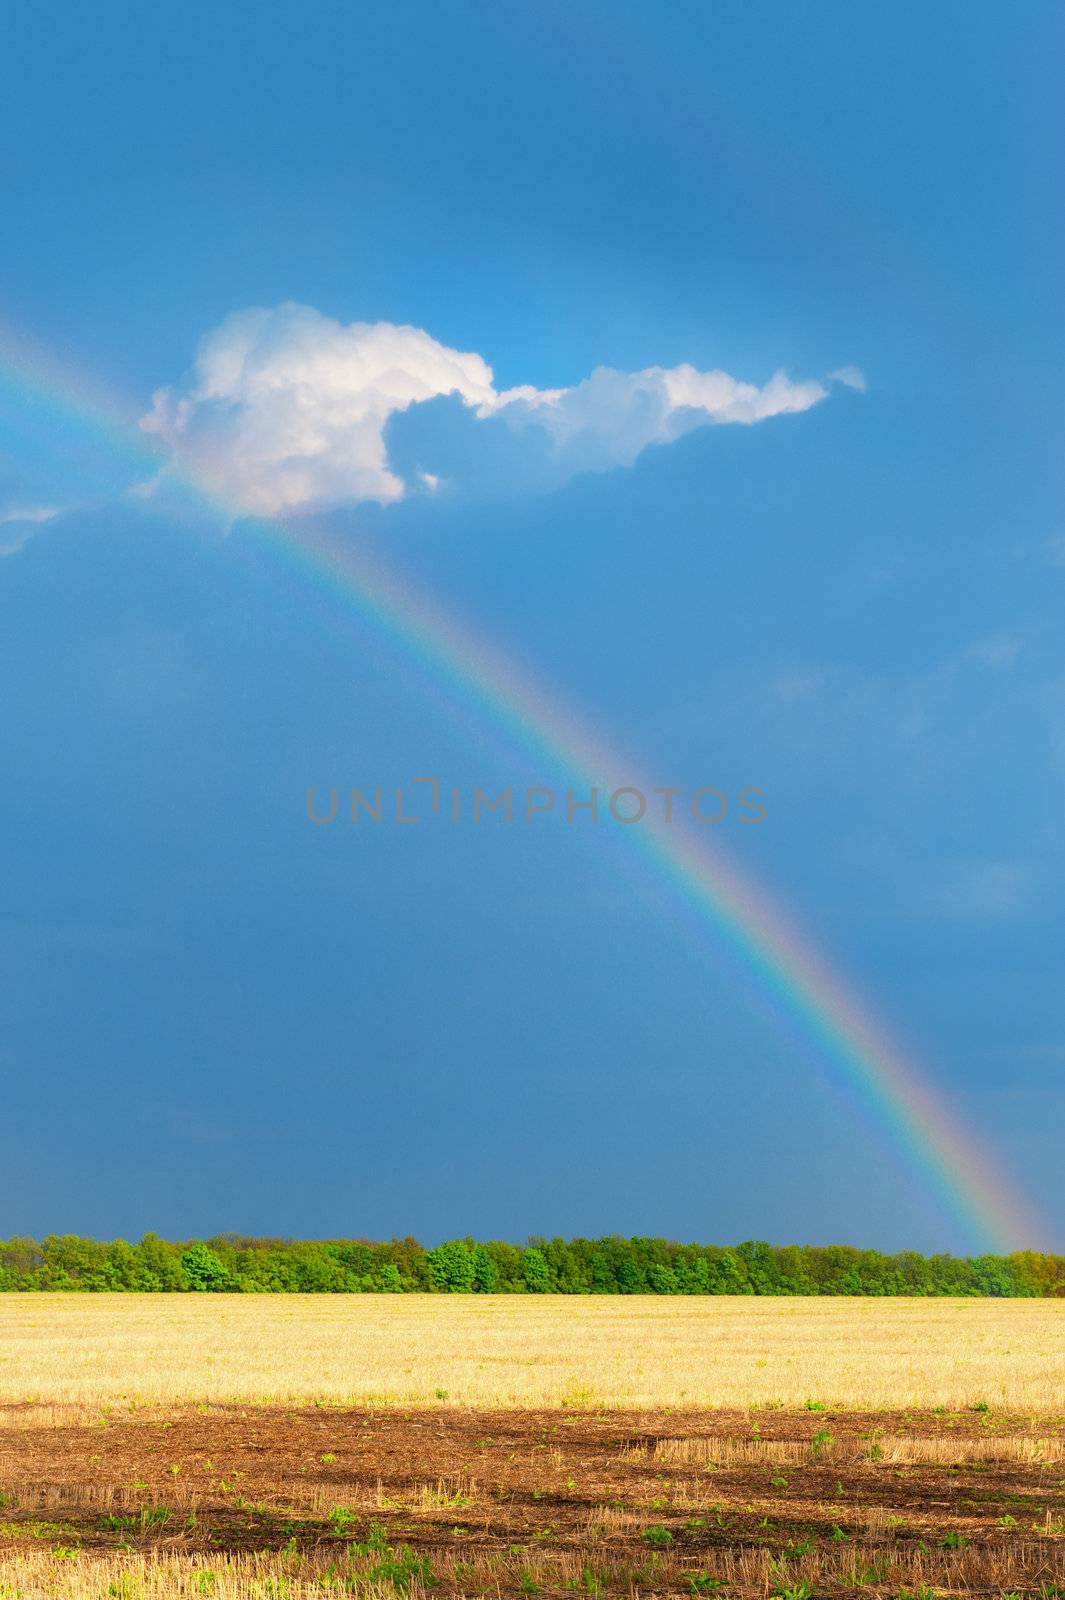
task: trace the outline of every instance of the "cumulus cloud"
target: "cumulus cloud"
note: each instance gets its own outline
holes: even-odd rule
[[[268,516],[368,501],[391,503],[412,492],[435,492],[442,479],[437,462],[398,462],[390,448],[395,421],[449,398],[448,415],[458,406],[463,426],[475,423],[481,448],[506,460],[515,485],[554,485],[577,473],[630,465],[648,445],[666,443],[707,424],[751,424],[783,413],[804,411],[825,397],[828,389],[818,381],[794,382],[781,371],[760,387],[718,371],[702,372],[688,364],[629,373],[601,367],[573,387],[545,390],[525,386],[497,391],[491,368],[478,353],[452,350],[421,329],[387,323],[343,325],[309,307],[290,304],[235,313],[203,339],[187,386],[159,390],[141,427],[165,441],[176,470],[234,509]],[[840,369],[833,377],[854,387],[865,386],[857,369]]]
[[[867,391],[867,383],[863,372],[857,366],[849,365],[832,370],[827,376],[830,381],[837,382],[847,387],[863,393]]]

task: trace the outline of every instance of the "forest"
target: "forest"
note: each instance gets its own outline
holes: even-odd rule
[[[459,1238],[427,1248],[411,1237],[383,1242],[355,1239],[311,1241],[221,1235],[205,1240],[170,1242],[148,1233],[139,1242],[94,1240],[73,1235],[50,1235],[42,1241],[16,1237],[0,1243],[0,1291],[307,1293],[495,1293],[584,1295],[953,1296],[1038,1298],[1065,1295],[1065,1257],[1032,1251],[969,1257],[882,1252],[850,1246],[775,1246],[760,1240],[729,1246],[682,1244],[659,1238],[530,1239],[524,1245]]]

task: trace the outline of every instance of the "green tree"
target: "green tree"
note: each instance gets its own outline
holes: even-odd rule
[[[474,1252],[474,1286],[479,1293],[495,1293],[499,1283],[499,1269],[495,1259],[485,1245],[478,1245]]]
[[[447,1292],[473,1292],[475,1286],[476,1256],[466,1240],[453,1240],[442,1244],[429,1252],[431,1273],[435,1288]]]
[[[549,1293],[552,1287],[548,1263],[542,1250],[535,1246],[530,1246],[522,1253],[522,1273],[526,1289],[531,1293]]]
[[[201,1292],[217,1292],[227,1290],[233,1286],[230,1272],[216,1253],[206,1243],[196,1242],[183,1252],[180,1259],[186,1282],[190,1290]]]

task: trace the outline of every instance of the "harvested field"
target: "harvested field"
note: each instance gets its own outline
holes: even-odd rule
[[[1065,1307],[1061,1302],[577,1299],[533,1297],[24,1296],[0,1297],[0,1597],[118,1600],[189,1595],[302,1597],[337,1591],[370,1595],[722,1594],[736,1596],[1065,1595]]]
[[[94,1422],[61,1423],[54,1412],[21,1406],[0,1432],[0,1594],[30,1596],[311,1595],[330,1589],[373,1594],[723,1593],[738,1596],[867,1593],[1049,1594],[1065,1591],[1065,1418],[977,1412],[731,1411],[472,1409],[439,1402],[432,1408],[262,1408],[227,1406],[98,1412]]]
[[[442,1295],[31,1295],[0,1295],[0,1403],[27,1400],[90,1407],[136,1398],[149,1403],[188,1401],[426,1403],[445,1390],[451,1402],[475,1406],[580,1404],[711,1407],[780,1404],[800,1406],[809,1398],[860,1409],[988,1403],[998,1410],[1032,1412],[1065,1408],[1065,1300],[803,1299]]]

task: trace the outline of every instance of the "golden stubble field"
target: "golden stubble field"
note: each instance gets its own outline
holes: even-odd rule
[[[1065,1594],[1065,1302],[408,1296],[0,1295],[0,1594],[7,1600],[170,1600],[174,1597],[316,1600],[342,1592],[376,1600],[517,1596],[717,1594],[735,1599],[1040,1595]]]
[[[1065,1301],[693,1297],[89,1295],[0,1295],[0,1404],[25,1402],[96,1406],[131,1400],[150,1404],[194,1401],[386,1403],[537,1407],[565,1405],[716,1407],[801,1406],[811,1399],[846,1408],[968,1407],[980,1402],[1016,1413],[1065,1410]]]

